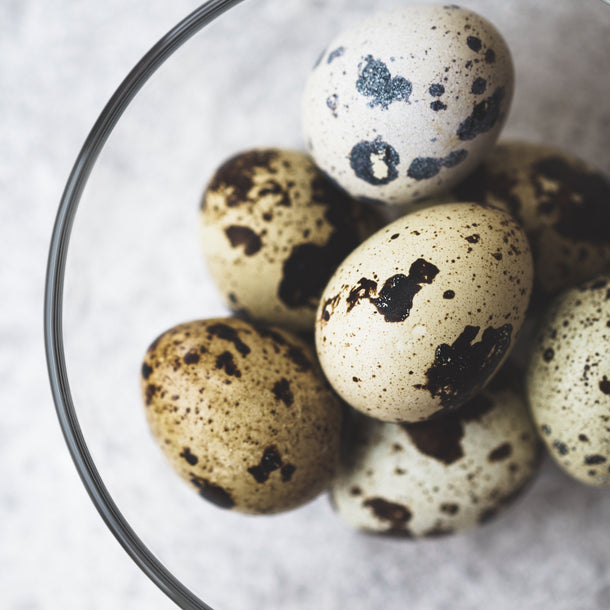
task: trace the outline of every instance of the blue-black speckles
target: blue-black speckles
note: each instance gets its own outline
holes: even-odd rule
[[[486,80],[481,77],[477,77],[473,83],[471,89],[471,93],[477,95],[483,94],[486,89]]]
[[[417,180],[422,180],[429,179],[437,175],[440,171],[442,167],[451,168],[464,161],[467,156],[467,150],[460,149],[452,152],[444,158],[424,157],[418,157],[413,160],[407,172],[408,177]]]
[[[372,141],[362,141],[355,145],[352,149],[349,156],[350,160],[350,165],[357,177],[373,185],[385,185],[392,181],[398,177],[398,172],[396,168],[400,161],[398,152],[389,144],[385,142],[379,136]]]
[[[476,52],[480,52],[482,45],[481,41],[478,37],[472,36],[468,36],[467,39],[467,44],[470,49]]]
[[[327,106],[331,111],[334,117],[335,117],[336,119],[337,115],[338,96],[336,93],[328,97],[326,102]]]
[[[460,150],[453,151],[442,160],[442,165],[446,168],[450,168],[454,167],[466,159],[467,155],[467,151],[463,149],[458,149]]]
[[[568,454],[569,452],[569,448],[566,443],[557,439],[552,442],[553,447],[560,455],[564,456]]]
[[[339,47],[330,52],[327,61],[328,65],[329,64],[334,60],[339,57],[342,56],[345,50],[346,49],[342,46]]]
[[[463,141],[471,140],[479,135],[488,131],[494,127],[500,116],[501,106],[502,101],[505,95],[505,91],[503,87],[498,87],[492,95],[474,106],[472,113],[459,126],[457,132],[458,137]]]
[[[432,84],[429,88],[429,94],[433,97],[439,97],[444,94],[445,90],[444,86],[441,84]]]
[[[434,100],[434,101],[430,103],[430,108],[435,112],[447,109],[447,105],[442,102],[442,101],[438,100]]]
[[[398,101],[408,101],[410,95],[412,91],[412,85],[406,78],[399,76],[392,77],[390,72],[386,65],[383,61],[376,59],[371,55],[367,55],[359,66],[359,76],[356,82],[356,87],[359,93],[373,99],[368,103],[370,107],[380,106],[384,109],[387,109],[391,103]]]

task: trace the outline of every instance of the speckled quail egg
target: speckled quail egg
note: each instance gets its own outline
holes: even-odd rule
[[[537,428],[554,460],[568,474],[583,483],[600,487],[610,487],[610,275],[605,275],[564,292],[554,300],[541,326],[533,347],[526,380],[528,399]]]
[[[322,55],[307,81],[303,99],[303,129],[308,148],[318,166],[354,197],[390,204],[404,204],[437,194],[459,182],[478,165],[497,139],[508,113],[513,93],[513,65],[508,47],[495,27],[478,14],[455,5],[423,4],[409,6],[377,14],[336,37]]]
[[[520,494],[538,470],[542,446],[530,419],[523,395],[505,376],[502,370],[486,389],[455,412],[422,423],[400,424],[383,422],[359,415],[354,424],[354,429],[346,441],[343,463],[331,489],[332,502],[339,517],[353,527],[372,532],[398,536],[417,537],[437,536],[459,532],[489,520]]]
[[[343,261],[324,290],[317,316],[315,337],[319,360],[326,376],[335,390],[348,404],[370,416],[388,421],[422,421],[439,412],[459,407],[478,392],[493,375],[511,350],[526,313],[532,286],[532,261],[526,237],[516,220],[504,211],[469,203],[447,203],[414,212],[388,225],[364,242]]]
[[[233,310],[246,317],[282,326],[297,331],[312,331],[314,323],[315,312],[322,289],[337,265],[355,246],[378,227],[372,211],[364,213],[340,191],[327,181],[308,156],[300,152],[276,149],[258,149],[241,153],[228,160],[218,169],[208,185],[202,201],[200,226],[203,248],[211,275],[227,303]]]
[[[505,141],[496,146],[487,157],[483,165],[454,190],[455,197],[464,201],[480,201],[503,208],[513,214],[523,226],[531,244],[535,267],[535,292],[540,305],[548,304],[551,296],[559,291],[579,284],[600,274],[610,271],[610,183],[607,178],[570,154],[550,146],[520,141]]]
[[[143,363],[141,373],[146,416],[154,437],[172,466],[204,498],[221,507],[254,514],[273,513],[297,507],[326,489],[337,467],[342,413],[341,404],[328,387],[316,362],[313,350],[303,341],[280,329],[255,325],[243,320],[227,318],[195,321],[178,325],[164,333],[150,345]]]

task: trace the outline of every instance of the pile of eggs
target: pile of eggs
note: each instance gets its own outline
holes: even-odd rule
[[[510,50],[494,26],[477,14],[456,5],[414,5],[375,15],[338,36],[320,56],[305,87],[302,122],[308,153],[271,148],[242,151],[221,165],[209,182],[201,203],[201,237],[210,273],[234,317],[184,322],[160,335],[147,350],[141,370],[143,399],[150,429],[172,466],[201,496],[220,507],[253,514],[267,514],[292,509],[328,490],[338,517],[358,529],[412,538],[458,532],[493,517],[531,482],[538,469],[544,446],[568,474],[589,485],[610,486],[610,186],[606,178],[570,155],[541,144],[497,140],[509,113],[514,79]]]

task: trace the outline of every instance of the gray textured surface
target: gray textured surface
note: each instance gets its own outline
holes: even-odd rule
[[[223,312],[201,262],[194,224],[199,194],[212,169],[236,149],[258,145],[300,146],[299,101],[303,80],[322,47],[337,29],[367,14],[372,3],[362,0],[252,0],[221,19],[172,58],[145,88],[122,119],[89,184],[75,224],[66,285],[66,349],[74,396],[88,443],[111,493],[138,533],[180,578],[218,610],[244,608],[399,609],[511,608],[598,609],[610,607],[610,561],[608,522],[610,494],[585,488],[565,478],[548,462],[525,498],[497,522],[465,536],[416,544],[357,535],[338,524],[324,498],[292,513],[270,519],[243,518],[206,505],[170,473],[146,431],[136,384],[141,351],[157,333],[176,322]],[[82,488],[63,443],[47,385],[41,334],[42,287],[48,242],[58,200],[74,158],[95,118],[121,79],[157,38],[197,5],[197,1],[76,0],[4,0],[0,5],[0,183],[3,197],[0,227],[5,258],[1,267],[0,370],[2,393],[0,427],[0,606],[17,610],[58,609],[169,608],[173,606],[139,571],[105,528]],[[516,59],[517,91],[505,134],[545,141],[566,148],[609,173],[610,87],[607,71],[610,34],[610,8],[599,0],[471,1],[463,3],[486,16],[504,33]],[[385,0],[374,3],[380,7],[400,4]]]

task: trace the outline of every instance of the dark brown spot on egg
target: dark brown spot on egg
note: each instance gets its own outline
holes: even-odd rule
[[[225,351],[218,356],[215,363],[216,369],[224,370],[227,375],[236,377],[237,378],[241,377],[241,372],[238,368],[235,362],[231,353],[227,351]]]
[[[257,482],[262,484],[267,481],[272,472],[281,468],[283,464],[280,454],[275,446],[270,446],[265,449],[258,465],[248,468],[247,470],[254,478]]]
[[[411,424],[407,423],[400,424],[407,433],[414,444],[421,453],[437,460],[447,465],[451,464],[463,457],[461,442],[464,432],[459,416],[455,414],[450,414],[443,417]]]
[[[282,268],[282,279],[278,287],[278,297],[290,310],[302,307],[316,308],[323,290],[332,274],[348,253],[358,245],[359,241],[352,201],[328,180],[318,177],[312,183],[312,201],[325,205],[325,218],[333,230],[325,244],[303,243],[294,245]]]
[[[230,242],[232,247],[244,247],[244,252],[246,256],[252,256],[260,250],[262,246],[262,241],[259,235],[249,228],[244,226],[232,225],[225,229],[225,233]]]
[[[599,384],[599,388],[604,394],[609,395],[610,395],[610,381],[606,375],[604,375],[602,380],[600,380]]]
[[[277,400],[281,400],[285,405],[289,407],[293,404],[294,400],[293,394],[291,390],[290,383],[286,378],[283,377],[273,385],[272,391]]]
[[[601,455],[597,454],[593,455],[587,455],[584,460],[585,465],[597,465],[605,463],[607,460],[607,458]]]
[[[300,347],[291,346],[286,353],[286,355],[291,362],[296,365],[298,372],[304,372],[310,370],[312,367],[312,363],[311,361]]]
[[[430,284],[439,272],[438,268],[424,259],[419,258],[410,266],[409,275],[397,274],[386,280],[377,297],[373,299],[371,293],[376,291],[377,283],[362,277],[357,286],[351,290],[347,299],[349,312],[360,299],[368,299],[387,322],[402,322],[408,317],[413,306],[413,298],[421,289],[423,284]]]
[[[555,450],[561,455],[564,456],[568,454],[569,452],[569,448],[567,444],[557,439],[553,441],[552,445]]]
[[[479,341],[474,341],[481,327],[468,325],[452,344],[441,344],[436,348],[434,362],[426,372],[427,384],[414,387],[428,390],[433,397],[439,397],[442,407],[451,408],[462,404],[479,391],[501,362],[510,344],[512,331],[512,324],[506,324],[498,328],[489,327],[484,330]]]
[[[221,508],[230,509],[235,506],[235,503],[229,492],[220,486],[216,485],[205,479],[190,473],[190,481],[198,490],[199,495],[210,502]]]
[[[251,350],[240,338],[237,331],[229,325],[220,322],[209,326],[207,329],[209,335],[231,342],[242,356],[247,356]]]
[[[348,305],[347,310],[348,314],[361,299],[371,299],[371,293],[375,292],[377,288],[377,282],[366,278],[361,278],[356,286],[352,288],[346,300]],[[326,310],[326,302],[324,308]],[[334,297],[336,300],[338,297]]]
[[[217,170],[207,188],[206,193],[224,191],[227,207],[235,207],[247,202],[249,198],[249,194],[254,185],[253,177],[258,168],[273,173],[271,162],[277,159],[279,153],[274,150],[252,150],[235,156],[228,160]],[[205,208],[206,196],[202,202],[202,208]]]
[[[454,503],[443,503],[440,507],[440,511],[444,513],[452,516],[458,513],[460,508],[458,504]]]
[[[160,388],[159,386],[155,386],[154,384],[148,384],[145,389],[145,403],[148,407],[151,404],[154,397],[156,393]]]
[[[322,321],[326,322],[330,320],[331,315],[334,310],[340,299],[340,295],[336,295],[332,297],[325,300],[320,317]]]
[[[142,364],[141,373],[143,379],[147,380],[152,373],[154,369],[145,362]]]
[[[189,350],[184,356],[183,359],[185,363],[185,364],[189,365],[198,363],[200,359],[200,355],[197,351],[193,350]]]
[[[184,447],[183,451],[178,455],[183,458],[185,461],[191,465],[195,465],[199,462],[198,457],[191,452],[190,448],[186,447]]]
[[[510,443],[506,442],[500,445],[494,449],[489,453],[487,458],[489,462],[496,462],[501,461],[506,459],[512,455],[512,447]]]
[[[288,463],[283,465],[280,470],[281,478],[282,482],[288,482],[291,480],[292,476],[296,470],[296,466]]]
[[[554,348],[547,348],[543,353],[543,360],[548,363],[552,361],[554,357],[555,353],[553,349]]]
[[[446,299],[453,299],[455,296],[455,292],[452,290],[448,290],[443,293],[443,298]]]
[[[376,517],[380,520],[388,523],[390,530],[400,530],[405,529],[406,525],[412,517],[412,513],[407,507],[397,503],[390,502],[380,497],[375,497],[364,500],[362,504],[371,510]]]
[[[465,238],[468,243],[474,244],[478,243],[480,239],[480,237],[478,234],[474,234],[469,236],[468,236]]]

